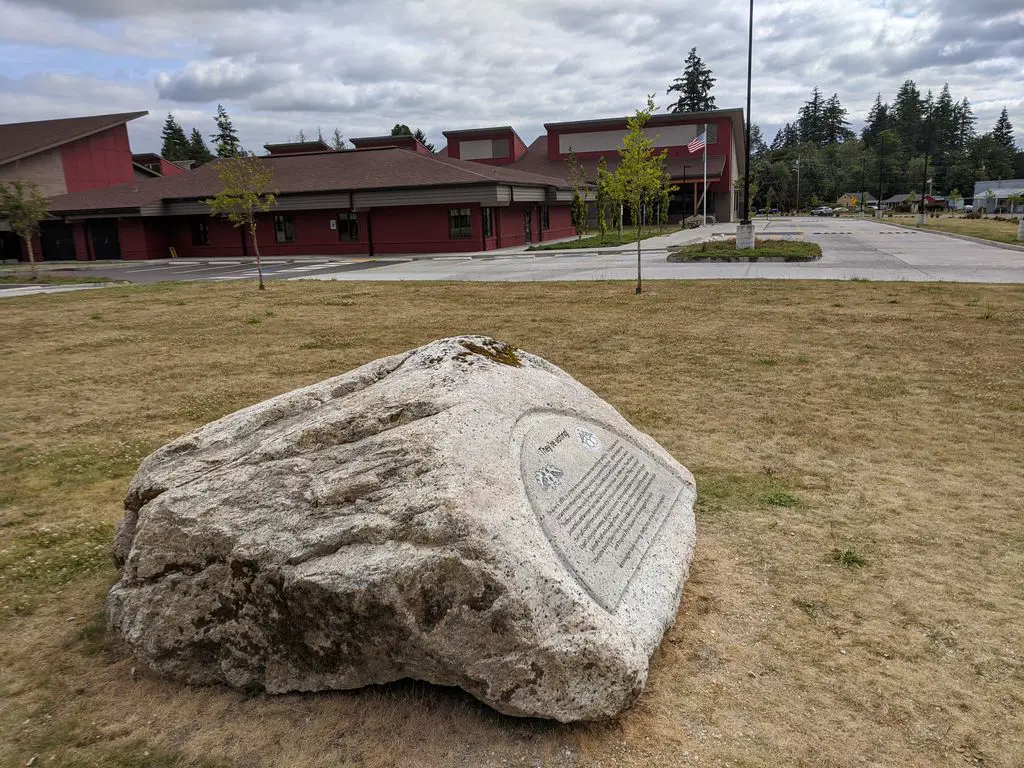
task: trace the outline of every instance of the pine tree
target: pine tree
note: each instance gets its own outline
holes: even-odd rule
[[[760,127],[756,124],[751,124],[750,140],[751,152],[752,156],[759,156],[767,151],[768,149],[763,137]]]
[[[224,107],[218,103],[215,119],[218,131],[211,136],[215,149],[217,157],[222,158],[236,157],[244,154],[236,131]]]
[[[186,158],[194,161],[195,166],[199,166],[209,162],[213,159],[213,155],[208,148],[199,129],[193,128],[190,139],[188,143],[188,153]]]
[[[666,93],[679,93],[678,99],[668,110],[673,113],[708,111],[716,109],[714,97],[710,94],[716,80],[710,70],[692,47],[685,61],[683,75],[674,79],[673,83],[668,88]]]
[[[891,113],[892,117],[891,124],[899,139],[901,146],[907,154],[918,154],[923,147],[923,120],[924,106],[919,92],[913,80],[908,79],[901,86],[892,105]]]
[[[331,148],[335,150],[342,150],[345,146],[345,142],[339,129],[335,128],[330,143]]]
[[[435,153],[436,149],[434,145],[429,141],[424,133],[421,129],[417,128],[413,134],[414,138],[418,141],[431,153]]]
[[[189,159],[189,144],[183,129],[172,114],[168,114],[161,134],[162,140],[161,156],[167,160],[171,161]]]
[[[999,117],[996,122],[992,132],[992,136],[996,142],[1012,153],[1016,153],[1016,147],[1013,134],[1013,127],[1010,121],[1006,107],[1004,107],[1001,112]]]
[[[846,118],[848,112],[841,104],[838,98],[838,94],[834,93],[824,104],[822,112],[822,139],[825,144],[835,144],[854,138],[854,134],[849,128],[849,122]]]
[[[976,122],[976,118],[973,113],[969,100],[965,97],[959,104],[956,109],[956,120],[957,124],[956,145],[960,150],[966,150],[970,144],[976,137],[974,126]]]
[[[798,121],[799,137],[801,141],[815,144],[819,146],[823,144],[825,134],[823,116],[825,104],[819,89],[816,85],[812,92],[811,99],[800,108]]]
[[[881,95],[879,92],[876,96],[876,100],[868,114],[865,126],[862,130],[861,137],[866,146],[873,147],[877,144],[881,132],[888,128],[889,116],[889,108],[887,104],[882,101]]]

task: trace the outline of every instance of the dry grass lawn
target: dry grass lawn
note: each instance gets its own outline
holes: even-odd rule
[[[0,307],[0,373],[5,395],[0,435],[0,766],[54,766],[682,766],[980,766],[1018,768],[1024,756],[1024,286],[707,281],[646,283],[650,292],[634,298],[630,284],[464,284],[274,283],[261,295],[252,284],[168,284],[4,300]],[[106,553],[128,481],[141,458],[163,442],[234,409],[438,337],[467,332],[491,334],[555,361],[598,392],[694,471],[699,483],[698,551],[677,622],[654,657],[648,687],[638,704],[617,722],[566,726],[499,716],[460,692],[412,682],[331,695],[248,696],[230,690],[189,688],[151,676],[104,637],[101,609],[105,591],[116,576]]]
[[[954,217],[943,216],[927,219],[926,228],[928,228],[1000,242],[1015,244],[1024,244],[1017,240],[1018,223],[1009,221],[999,221],[990,218],[976,219],[969,219],[962,217]],[[913,225],[914,219],[913,215],[903,217],[893,217],[897,222],[906,225]]]

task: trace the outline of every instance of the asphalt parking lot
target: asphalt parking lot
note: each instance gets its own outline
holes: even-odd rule
[[[667,247],[708,237],[728,237],[735,232],[735,225],[719,225],[709,230],[683,230],[642,242],[642,266],[645,279],[812,279],[898,281],[939,281],[1001,283],[1024,283],[1024,251],[966,241],[939,234],[896,227],[872,220],[801,217],[756,221],[758,236],[812,241],[821,244],[824,256],[814,263],[667,263]],[[612,280],[636,277],[635,245],[609,249],[529,252],[521,248],[475,254],[439,254],[432,257],[268,258],[262,262],[266,280],[477,280],[481,281]],[[256,280],[255,259],[208,258],[105,264],[74,263],[50,274],[81,275],[135,283],[170,281],[225,281]],[[81,289],[76,286],[7,286],[0,287],[0,297]]]

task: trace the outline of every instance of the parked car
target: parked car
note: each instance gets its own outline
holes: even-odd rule
[[[832,209],[832,212],[836,214],[841,213],[849,212],[849,208],[842,206],[837,206]]]
[[[968,204],[963,207],[964,212],[969,213],[973,212],[973,205]]]
[[[832,208],[827,206],[819,206],[819,207],[812,209],[810,213],[813,216],[832,216],[833,212]]]

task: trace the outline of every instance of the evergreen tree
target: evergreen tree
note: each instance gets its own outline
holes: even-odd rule
[[[342,150],[345,146],[345,142],[339,129],[335,128],[329,145],[335,150]]]
[[[955,141],[956,147],[961,150],[966,150],[970,144],[976,137],[974,126],[976,122],[976,118],[973,113],[969,100],[965,97],[959,104],[956,109],[956,115],[957,131]]]
[[[1004,107],[1001,112],[999,117],[996,122],[992,132],[992,136],[998,144],[1004,147],[1011,153],[1016,153],[1016,147],[1013,135],[1013,127],[1010,121],[1006,107]]]
[[[189,143],[182,126],[177,122],[172,113],[168,115],[161,133],[162,141],[161,156],[170,161],[189,159]]]
[[[879,92],[876,96],[876,100],[868,114],[865,126],[862,130],[861,137],[866,146],[871,147],[877,145],[879,134],[888,128],[889,116],[889,108],[887,104],[882,101],[881,95]]]
[[[849,128],[849,122],[846,118],[847,110],[841,105],[837,92],[824,103],[822,114],[822,139],[825,144],[833,144],[843,142],[854,138],[854,133]]]
[[[413,133],[414,137],[427,149],[432,153],[435,153],[436,149],[434,145],[429,141],[423,131],[418,128]]]
[[[199,129],[193,128],[190,139],[188,143],[188,153],[185,159],[190,159],[194,161],[195,166],[199,166],[209,162],[213,159],[213,155],[208,148]]]
[[[693,47],[689,52],[684,64],[684,71],[681,77],[675,78],[665,93],[678,93],[677,101],[669,107],[669,111],[674,113],[708,111],[716,109],[714,97],[710,94],[716,80],[712,75],[711,69],[706,66]]]
[[[891,109],[891,126],[896,132],[901,145],[908,154],[917,154],[923,146],[923,116],[924,110],[920,93],[913,80],[908,79],[903,83],[896,96]]]
[[[218,103],[215,119],[217,127],[217,133],[211,136],[215,149],[217,157],[222,158],[236,157],[244,154],[236,131],[224,107]]]
[[[763,137],[760,127],[756,124],[751,124],[750,138],[751,152],[752,156],[759,156],[767,151],[768,149]]]
[[[824,113],[825,103],[819,89],[815,86],[810,100],[804,103],[799,112],[798,126],[800,141],[821,146],[824,142],[825,131],[824,126]]]
[[[394,137],[401,136],[413,136],[413,132],[408,125],[396,123],[391,130],[390,135]]]

